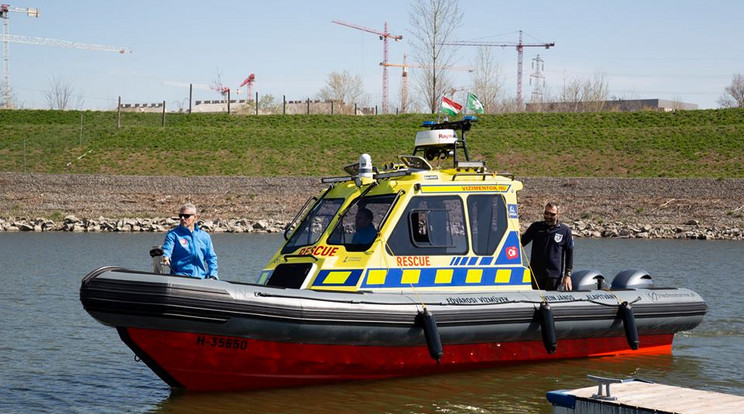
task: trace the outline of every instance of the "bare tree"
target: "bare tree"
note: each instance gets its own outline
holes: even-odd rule
[[[463,14],[459,9],[458,0],[415,0],[412,4],[412,8],[409,14],[409,21],[412,27],[414,57],[418,63],[426,69],[417,72],[415,86],[417,91],[423,97],[424,107],[428,106],[433,114],[439,106],[439,100],[446,90],[451,89],[450,81],[447,77],[446,67],[451,65],[455,59],[455,48],[442,44],[450,40],[452,33],[462,24]]]
[[[498,112],[498,102],[501,98],[503,94],[503,78],[500,67],[495,61],[492,48],[486,47],[479,47],[472,75],[473,85],[473,93],[478,96],[479,100],[483,104],[485,113],[493,113]]]
[[[496,102],[493,109],[492,113],[506,113],[521,112],[522,109],[517,100],[516,97],[503,97]]]
[[[222,97],[226,99],[230,90],[230,87],[224,84],[222,78],[222,71],[218,66],[216,69],[216,78],[210,86],[211,89],[219,93]]]
[[[17,108],[15,96],[12,87],[8,86],[7,92],[5,90],[0,93],[0,108],[11,109]]]
[[[332,101],[347,107],[346,109],[351,109],[353,104],[362,104],[366,101],[361,76],[353,76],[347,70],[340,73],[336,72],[332,72],[328,77],[326,85],[319,91],[318,96],[321,100]]]
[[[559,111],[576,112],[591,112],[604,110],[609,94],[609,89],[604,72],[596,71],[590,79],[564,79],[564,84],[558,96],[561,104],[553,107]]]
[[[82,99],[79,95],[75,98],[75,91],[72,84],[69,80],[59,77],[54,76],[50,79],[48,89],[44,92],[49,108],[55,110],[63,110],[70,109],[70,107],[73,103],[73,99],[76,99],[75,105],[78,107],[82,106]]]
[[[725,88],[725,94],[720,97],[718,101],[719,105],[724,108],[744,107],[744,76],[740,73],[734,75],[731,84]]]

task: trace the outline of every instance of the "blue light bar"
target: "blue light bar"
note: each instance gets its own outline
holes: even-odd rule
[[[436,122],[432,121],[424,121],[422,124],[423,127],[428,127],[432,126],[436,124]]]
[[[477,117],[472,115],[467,116],[463,117],[464,120],[468,120],[473,122],[477,122]]]

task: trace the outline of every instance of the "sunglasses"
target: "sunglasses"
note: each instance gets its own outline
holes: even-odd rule
[[[552,217],[556,216],[556,213],[545,211],[544,214],[546,216]]]
[[[193,216],[195,214],[182,214],[184,213],[178,215],[178,217],[182,219],[187,219]]]

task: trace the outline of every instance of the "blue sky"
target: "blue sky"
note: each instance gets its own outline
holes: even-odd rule
[[[411,54],[410,2],[401,0],[231,1],[150,0],[108,1],[79,0],[68,2],[45,0],[17,0],[11,6],[40,8],[41,16],[34,19],[20,13],[10,13],[10,34],[125,47],[134,51],[128,54],[17,44],[10,44],[11,86],[18,104],[26,108],[47,108],[45,94],[55,76],[71,84],[85,109],[113,109],[120,95],[124,103],[166,102],[169,108],[187,105],[188,88],[178,84],[212,85],[220,74],[224,84],[235,88],[251,73],[255,74],[255,92],[298,100],[315,97],[333,71],[360,75],[372,105],[381,103],[383,44],[376,35],[330,23],[339,20],[382,31],[385,21],[391,33],[405,36],[402,42],[390,42],[390,63],[401,63],[404,53]],[[612,96],[620,98],[660,98],[693,103],[704,109],[718,107],[717,101],[735,73],[744,73],[744,2],[737,0],[514,1],[459,0],[465,17],[453,40],[517,42],[519,29],[525,31],[524,43],[557,43],[552,49],[526,48],[524,56],[523,95],[529,101],[531,61],[539,53],[544,61],[546,88],[557,93],[565,79],[588,79],[596,72],[604,73]],[[513,48],[493,48],[507,94],[516,95],[517,53]],[[400,69],[390,68],[390,105],[393,109],[400,98]],[[458,65],[472,65],[478,48],[464,47],[458,50]],[[471,82],[469,74],[453,72],[455,85],[466,88]],[[195,99],[219,99],[217,92],[196,88]]]

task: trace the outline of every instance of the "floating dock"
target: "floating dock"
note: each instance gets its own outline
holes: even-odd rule
[[[744,397],[735,395],[664,385],[636,379],[616,379],[591,376],[589,378],[597,382],[596,386],[571,390],[549,391],[546,398],[553,404],[553,414],[727,414],[744,413]]]

